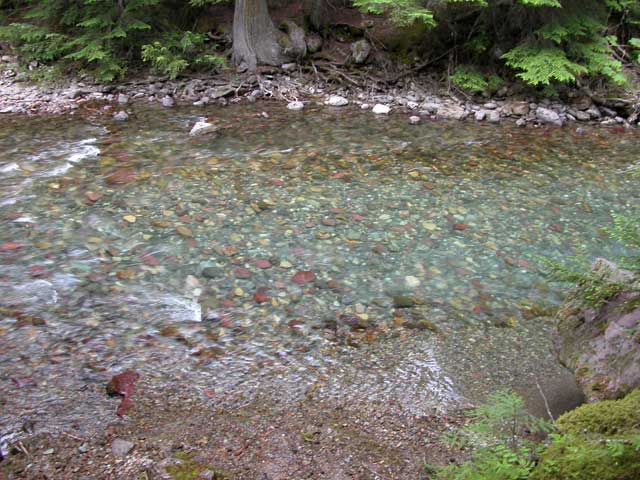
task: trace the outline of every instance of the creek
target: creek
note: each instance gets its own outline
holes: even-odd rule
[[[104,382],[104,375],[131,368],[159,387],[179,378],[197,392],[211,392],[218,406],[235,405],[272,390],[284,401],[296,401],[312,389],[319,398],[356,403],[362,401],[392,402],[418,415],[479,401],[494,389],[508,387],[525,394],[533,410],[541,411],[541,388],[558,410],[574,404],[578,395],[571,374],[558,365],[551,347],[552,320],[548,316],[564,297],[561,289],[548,283],[541,271],[541,258],[617,256],[621,247],[605,234],[613,214],[640,215],[640,189],[631,172],[639,167],[639,132],[587,127],[581,136],[570,129],[520,129],[512,125],[430,122],[410,126],[404,116],[377,117],[368,112],[312,108],[293,113],[282,107],[264,104],[215,110],[208,118],[221,127],[217,134],[189,137],[188,132],[203,110],[136,108],[128,122],[120,124],[84,116],[44,118],[3,117],[0,134],[0,385],[8,394],[0,416],[0,429],[6,436],[20,417],[34,411],[49,429],[73,423],[90,425],[114,417],[113,404],[95,405],[78,400],[86,384]]]

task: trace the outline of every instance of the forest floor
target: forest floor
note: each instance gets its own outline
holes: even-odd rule
[[[174,80],[152,75],[141,76],[113,84],[96,84],[87,79],[67,78],[53,82],[29,80],[38,75],[21,70],[15,57],[4,55],[0,62],[0,114],[50,115],[71,114],[85,107],[102,116],[113,116],[128,109],[132,103],[159,103],[168,108],[178,105],[202,106],[203,116],[215,116],[215,110],[233,104],[270,100],[287,103],[292,110],[302,109],[306,104],[319,103],[336,108],[347,104],[369,110],[378,104],[383,105],[391,114],[403,114],[414,123],[424,119],[469,120],[494,123],[514,120],[519,126],[532,125],[561,126],[567,124],[594,123],[627,127],[637,126],[640,109],[640,96],[631,92],[623,99],[603,99],[594,94],[590,96],[576,90],[569,90],[560,98],[541,97],[516,85],[507,85],[490,96],[472,96],[450,85],[444,84],[431,74],[408,69],[394,73],[375,74],[371,67],[345,67],[336,62],[320,61],[305,65],[289,64],[284,68],[262,67],[255,73],[238,73],[230,70],[210,75],[193,75]]]

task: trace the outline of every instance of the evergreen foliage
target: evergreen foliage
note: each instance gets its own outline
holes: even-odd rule
[[[206,67],[224,67],[224,59],[218,55],[206,52],[205,45],[206,38],[203,34],[186,31],[181,33],[173,32],[150,44],[142,45],[142,57],[143,61],[151,63],[155,71],[161,74],[166,75],[171,79],[175,79],[180,74],[191,66]]]
[[[417,0],[354,0],[353,5],[368,13],[379,14],[389,14],[391,19],[398,25],[403,26],[408,26],[415,22],[421,22],[430,26],[435,26],[436,23],[432,11]]]
[[[489,397],[486,403],[471,411],[471,422],[454,437],[464,439],[453,446],[471,447],[472,459],[459,465],[449,465],[445,467],[425,465],[426,471],[438,480],[632,480],[640,477],[640,434],[639,413],[640,388],[620,400],[599,402],[585,405],[563,415],[553,424],[527,415],[524,411],[522,398],[509,391],[499,392]],[[524,436],[536,431],[551,432],[547,443],[530,441]]]
[[[514,78],[534,87],[553,87],[563,83],[584,85],[593,82],[606,82],[613,86],[626,85],[625,67],[640,61],[640,0],[353,0],[353,5],[368,13],[384,15],[399,28],[421,23],[425,36],[423,40],[431,57],[450,61],[451,83],[473,93],[485,92],[496,78]],[[204,14],[206,7],[224,0],[0,0],[0,40],[12,44],[25,62],[54,63],[89,69],[101,80],[111,80],[123,77],[129,68],[146,62],[156,70],[173,77],[193,68],[219,68],[221,61],[207,37],[199,37],[200,32],[191,32],[198,16]]]
[[[438,470],[437,475],[438,480],[518,480],[527,478],[535,466],[534,460],[541,446],[525,438],[525,432],[550,432],[553,424],[525,413],[523,398],[511,391],[500,391],[489,396],[486,403],[471,411],[469,424],[446,442],[453,446],[464,446],[473,450],[473,459],[460,465],[450,465]]]
[[[389,13],[392,19],[403,25],[418,21],[434,28],[432,35],[446,47],[451,48],[450,39],[454,39],[454,48],[457,60],[469,64],[491,66],[498,68],[508,67],[519,79],[532,86],[541,87],[558,84],[602,79],[614,85],[623,85],[628,81],[623,72],[623,62],[613,54],[619,45],[620,37],[627,43],[634,60],[639,58],[640,40],[630,34],[637,32],[640,10],[637,0],[445,0],[437,2],[410,0],[356,0],[354,4],[371,13]],[[455,69],[450,81],[471,93],[483,91],[481,74],[463,66]],[[465,39],[459,46],[456,39]]]
[[[580,257],[573,257],[563,262],[559,262],[544,258],[540,259],[547,275],[552,281],[571,285],[576,287],[571,294],[571,299],[576,302],[579,307],[597,308],[629,287],[628,282],[617,280],[610,270],[604,266],[596,269],[592,268],[587,261]],[[640,274],[640,218],[623,216],[613,214],[613,227],[605,229],[609,235],[627,248],[629,254],[616,260],[620,266],[636,274]]]
[[[461,65],[456,67],[454,72],[449,78],[452,83],[458,87],[464,90],[475,93],[481,93],[485,92],[492,93],[501,87],[504,82],[502,78],[494,74],[490,75],[483,74],[480,70],[473,66],[469,65]]]
[[[174,77],[188,68],[221,66],[220,59],[205,42],[206,36],[182,30],[184,15],[174,13],[175,9],[183,10],[192,8],[187,3],[165,0],[47,0],[23,0],[14,5],[10,15],[19,21],[10,21],[0,28],[0,40],[5,40],[14,46],[23,61],[45,63],[60,62],[70,67],[78,67],[89,70],[99,81],[110,81],[123,78],[130,66],[138,63],[142,60],[150,62],[156,70]],[[146,53],[143,58],[144,45]]]

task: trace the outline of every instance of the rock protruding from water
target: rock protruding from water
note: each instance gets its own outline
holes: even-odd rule
[[[327,100],[325,103],[326,105],[336,107],[346,106],[349,103],[347,99],[341,96],[335,95],[331,95]]]
[[[128,120],[129,119],[129,115],[124,111],[119,111],[113,115],[113,119],[116,121],[118,121],[123,122]]]
[[[389,114],[390,110],[390,106],[381,104],[377,104],[373,107],[372,111],[374,114],[383,115]]]
[[[175,100],[170,96],[165,96],[161,101],[162,106],[166,108],[170,108],[175,106]]]
[[[189,134],[191,136],[196,136],[214,132],[219,128],[215,125],[204,121],[197,121],[193,126]]]
[[[623,285],[622,291],[595,308],[584,306],[580,300],[580,290],[574,292],[560,310],[557,327],[556,346],[560,361],[574,372],[578,382],[589,401],[621,398],[640,384],[640,279],[631,272],[620,269],[614,264],[605,260],[598,260],[593,267],[594,273],[606,279]]]
[[[293,101],[287,104],[287,109],[295,111],[298,111],[304,109],[304,103],[300,101]]]

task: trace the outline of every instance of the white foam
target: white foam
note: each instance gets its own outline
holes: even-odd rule
[[[19,164],[15,162],[12,162],[7,164],[0,166],[0,173],[8,173],[14,171],[21,169],[20,168]]]

